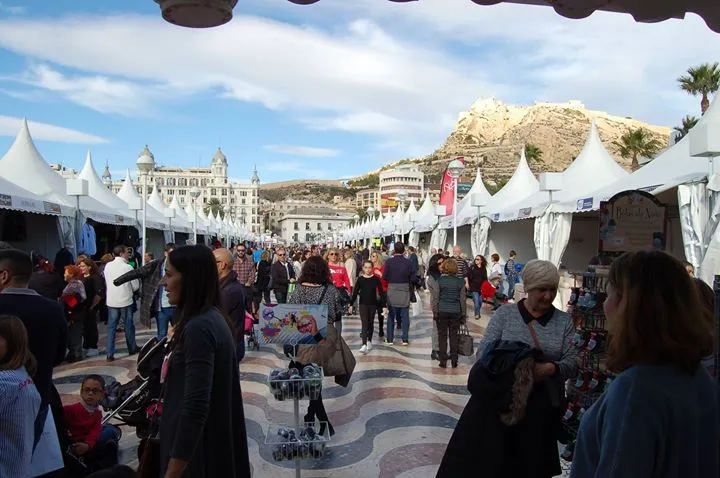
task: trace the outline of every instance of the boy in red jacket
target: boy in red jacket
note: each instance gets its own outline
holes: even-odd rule
[[[102,421],[103,413],[100,403],[105,395],[105,381],[100,375],[88,375],[83,381],[81,387],[81,401],[63,408],[69,436],[73,444],[71,450],[74,455],[80,457],[86,457],[86,461],[99,462],[106,466],[117,464],[118,443],[114,440],[102,440],[101,435],[103,431]]]

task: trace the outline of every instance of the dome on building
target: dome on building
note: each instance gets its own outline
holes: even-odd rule
[[[227,165],[227,159],[219,146],[217,150],[212,159],[212,163],[215,164],[220,163],[224,165]]]
[[[144,155],[146,155],[153,159],[153,162],[155,159],[153,153],[150,151],[148,145],[145,145],[144,149],[143,150],[138,156],[140,157]]]
[[[112,182],[112,178],[111,173],[109,167],[109,163],[106,159],[105,167],[102,176],[102,182],[107,186],[109,186]]]
[[[258,184],[260,181],[260,179],[258,175],[256,166],[255,164],[253,171],[253,175],[251,179],[252,184]]]

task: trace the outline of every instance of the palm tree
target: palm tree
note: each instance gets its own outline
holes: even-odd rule
[[[542,157],[543,153],[541,149],[537,146],[533,144],[527,143],[525,145],[525,155],[528,162],[533,163],[543,163]]]
[[[219,213],[221,217],[224,217],[223,208],[222,204],[220,203],[219,199],[215,198],[210,198],[206,204],[205,203],[204,211],[206,215],[210,213],[214,216]]]
[[[681,89],[694,96],[701,95],[701,113],[704,114],[710,105],[709,95],[716,92],[720,89],[720,71],[719,62],[711,64],[707,63],[694,67],[689,68],[686,75],[681,76],[677,80],[680,84]]]
[[[676,142],[680,141],[684,137],[685,137],[692,128],[696,125],[699,120],[696,117],[687,115],[682,120],[681,126],[675,126],[673,129],[676,134],[675,137]]]
[[[639,166],[638,158],[641,156],[648,158],[653,158],[662,148],[662,144],[659,140],[652,138],[648,130],[643,128],[639,128],[627,132],[620,137],[620,141],[613,141],[613,143],[619,150],[620,154],[623,158],[632,160],[631,167],[632,171],[638,170]]]

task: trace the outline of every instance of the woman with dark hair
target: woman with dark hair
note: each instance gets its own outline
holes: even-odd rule
[[[341,300],[337,289],[333,284],[329,267],[326,261],[318,256],[311,256],[304,263],[296,289],[287,302],[295,304],[325,304],[328,308],[328,315],[327,338],[318,345],[299,345],[296,359],[302,366],[313,363],[323,366],[335,353],[337,340],[342,340],[335,326],[341,315]],[[325,425],[321,422],[327,422],[330,435],[334,435],[334,429],[330,423],[321,396],[316,400],[310,400],[307,413],[304,418],[306,423],[314,423],[317,418],[321,423],[320,435],[324,435]]]
[[[263,251],[260,256],[260,260],[257,266],[257,274],[254,286],[254,300],[255,310],[259,312],[259,306],[262,300],[265,304],[270,304],[270,283],[271,261],[271,251]]]
[[[215,260],[210,250],[204,246],[196,245],[177,248],[169,254],[165,262],[166,272],[161,281],[170,303],[176,307],[173,335],[168,346],[169,352],[160,377],[164,387],[162,418],[160,424],[160,448],[161,478],[206,478],[220,476],[232,478],[249,477],[250,473],[241,389],[231,322],[221,311],[219,280]]]
[[[78,260],[78,266],[83,274],[82,281],[85,287],[87,300],[82,304],[86,308],[83,326],[83,352],[85,357],[93,357],[98,356],[98,329],[97,325],[98,317],[98,307],[104,296],[105,283],[99,272],[98,265],[91,259],[86,257]]]
[[[426,284],[431,296],[430,302],[432,310],[433,316],[431,340],[432,344],[431,360],[439,360],[439,347],[437,322],[439,312],[436,306],[439,298],[439,286],[438,281],[441,276],[440,267],[445,259],[444,254],[434,254],[430,259],[428,267],[428,272],[426,280]]]
[[[61,299],[61,303],[64,307],[65,314],[68,324],[68,349],[67,362],[76,362],[83,359],[83,351],[82,347],[83,343],[84,325],[85,319],[88,311],[85,305],[87,298],[87,292],[82,280],[83,275],[81,270],[78,266],[72,265],[65,266],[64,278],[67,284],[62,292]]]
[[[487,269],[487,262],[484,256],[480,255],[477,255],[474,260],[473,264],[470,268],[468,277],[469,289],[473,296],[475,319],[479,320],[481,315],[482,301],[482,286],[488,278]]]
[[[612,339],[607,345],[607,368],[618,374],[599,399],[583,416],[574,453],[571,477],[606,476],[610,477],[701,478],[719,476],[720,440],[720,415],[718,411],[718,387],[702,368],[701,361],[713,352],[714,343],[709,309],[701,303],[697,287],[680,261],[661,251],[625,253],[613,262],[610,270],[607,297],[604,306]]]

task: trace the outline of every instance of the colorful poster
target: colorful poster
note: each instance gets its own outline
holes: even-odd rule
[[[327,337],[328,313],[327,305],[305,304],[261,304],[259,312],[260,316],[259,327],[262,343],[289,344],[317,344],[317,335]]]
[[[446,215],[453,215],[454,200],[455,198],[454,193],[456,180],[451,175],[447,168],[446,169],[442,179],[439,204],[446,206]],[[458,157],[456,159],[464,162],[464,157]]]
[[[600,253],[618,256],[624,252],[631,252],[645,250],[664,250],[666,246],[666,208],[656,198],[649,194],[641,191],[626,191],[617,194],[607,202],[602,202],[600,206]]]

